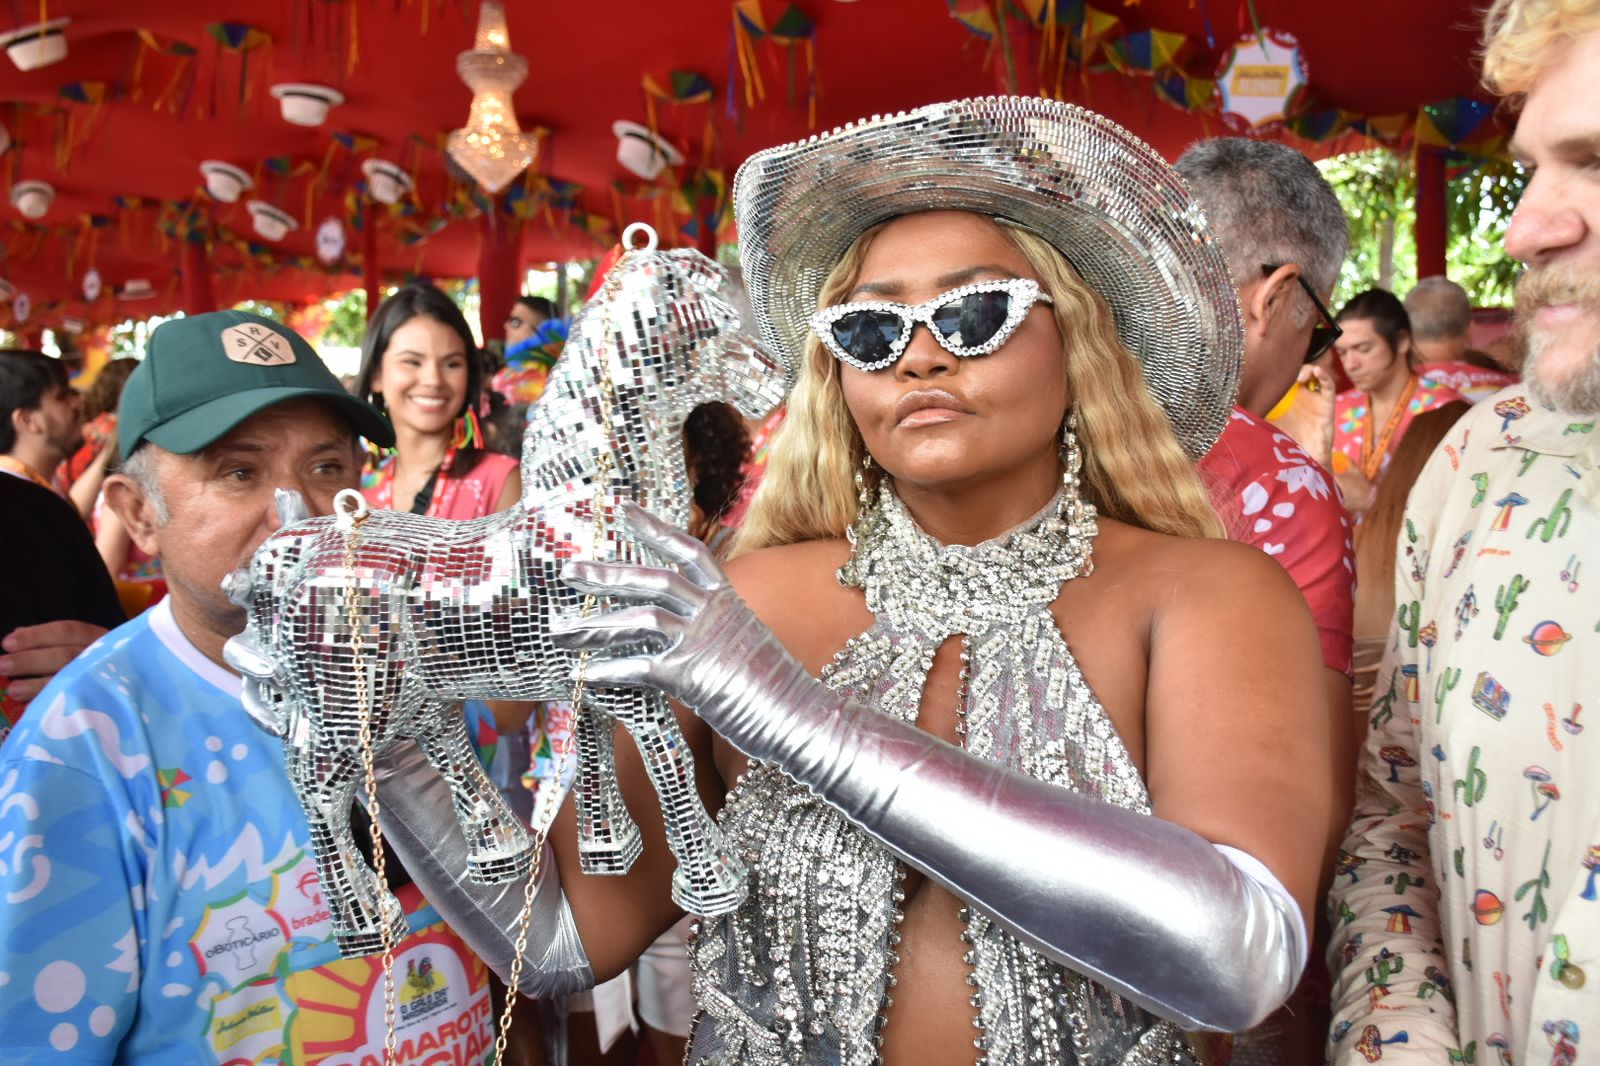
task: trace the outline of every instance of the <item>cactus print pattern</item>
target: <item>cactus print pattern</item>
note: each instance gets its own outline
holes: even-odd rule
[[[1584,558],[1600,552],[1600,438],[1593,425],[1541,407],[1517,386],[1481,402],[1453,428],[1420,477],[1409,500],[1407,523],[1415,565],[1396,568],[1396,614],[1370,713],[1354,812],[1329,900],[1336,977],[1329,1061],[1340,1066],[1361,1063],[1600,1064],[1600,729],[1588,729],[1582,705],[1600,701],[1600,597],[1583,588]]]

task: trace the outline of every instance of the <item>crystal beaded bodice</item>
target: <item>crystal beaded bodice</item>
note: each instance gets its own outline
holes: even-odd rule
[[[822,677],[831,688],[901,720],[915,722],[935,653],[953,635],[967,640],[961,712],[966,750],[1047,782],[1146,814],[1151,809],[1144,786],[1112,723],[1090,691],[1049,610],[1066,580],[1088,569],[1095,519],[1087,504],[1065,495],[1008,535],[973,547],[940,545],[922,532],[894,496],[886,494],[855,529],[856,551],[839,575],[842,583],[862,587],[876,622],[842,649]],[[709,1065],[872,1064],[899,933],[902,870],[896,858],[772,765],[754,763],[728,797],[721,824],[751,870],[750,895],[734,915],[704,923],[692,947],[694,989],[700,1009],[687,1061]],[[962,948],[974,991],[974,1034],[986,1063],[1148,1064],[1193,1062],[1181,1032],[1025,946],[975,908],[967,908]]]

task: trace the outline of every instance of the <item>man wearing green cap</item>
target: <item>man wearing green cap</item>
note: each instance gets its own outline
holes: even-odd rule
[[[240,680],[223,662],[223,643],[243,628],[243,612],[226,598],[220,585],[280,524],[276,490],[296,491],[312,513],[329,513],[336,492],[356,486],[361,466],[358,435],[388,445],[393,433],[377,411],[345,392],[304,340],[271,320],[232,310],[169,321],[153,333],[146,358],[125,387],[119,421],[123,471],[107,480],[106,497],[140,547],[162,559],[170,593],[160,605],[105,637],[54,678],[0,752],[0,967],[0,1066],[14,1062],[113,1063],[384,1061],[384,975],[378,959],[340,959],[317,882],[307,823],[285,775],[280,743],[257,728],[240,704]],[[419,1061],[436,1048],[450,1062],[483,1062],[494,1037],[486,971],[411,885],[397,891],[411,926],[394,960],[398,1061]]]

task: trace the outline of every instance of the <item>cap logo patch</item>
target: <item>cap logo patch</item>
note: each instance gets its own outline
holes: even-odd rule
[[[288,339],[270,328],[254,323],[229,326],[221,332],[221,340],[223,349],[229,359],[236,362],[256,366],[281,366],[296,363],[296,356]]]

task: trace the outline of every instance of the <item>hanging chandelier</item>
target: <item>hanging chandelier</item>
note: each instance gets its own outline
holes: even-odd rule
[[[527,76],[526,58],[511,51],[504,7],[499,0],[483,0],[473,49],[457,54],[457,72],[474,94],[466,127],[450,132],[447,144],[449,155],[490,194],[500,191],[533,162],[537,148],[536,138],[519,130],[511,95]]]

